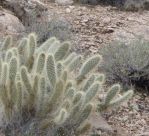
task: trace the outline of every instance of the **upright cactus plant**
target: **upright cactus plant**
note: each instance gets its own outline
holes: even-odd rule
[[[50,38],[44,43],[40,46],[37,46],[35,34],[30,34],[28,37],[21,40],[18,46],[12,48],[12,38],[8,37],[6,39],[1,47],[0,74],[0,99],[4,113],[4,118],[3,122],[6,126],[10,125],[18,124],[22,127],[26,126],[31,120],[35,120],[39,123],[36,124],[38,132],[49,132],[51,136],[60,135],[78,135],[86,130],[90,125],[87,119],[90,115],[94,106],[92,102],[93,99],[100,90],[104,81],[104,74],[97,74],[96,68],[99,63],[102,59],[100,55],[96,55],[86,60],[81,56],[74,53],[70,53],[70,42],[65,42],[61,43],[55,38]],[[114,105],[125,100],[124,97],[129,97],[130,91],[126,95],[120,99],[110,102],[114,95],[117,91],[116,87],[113,87],[111,92],[108,93],[104,105]]]

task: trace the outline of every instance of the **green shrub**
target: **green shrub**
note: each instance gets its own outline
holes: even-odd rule
[[[74,53],[70,53],[70,42],[65,42],[61,43],[54,37],[49,39],[40,46],[38,48],[35,34],[31,34],[26,38],[22,39],[17,47],[12,47],[12,41],[11,37],[7,37],[0,49],[1,53],[0,66],[0,101],[2,106],[0,107],[4,114],[1,128],[6,135],[45,135],[50,134],[50,136],[63,136],[78,135],[83,133],[90,128],[90,124],[87,120],[89,117],[95,104],[93,104],[92,100],[101,89],[102,85],[104,82],[104,75],[96,73],[96,68],[101,60],[101,55],[96,55],[86,60],[81,56]],[[118,105],[132,96],[133,91],[129,91],[118,99],[113,99],[119,90],[119,85],[118,89],[113,87],[109,91],[104,101],[98,105],[99,111],[102,111],[113,105]]]
[[[117,42],[112,45],[108,45],[104,47],[101,51],[99,51],[102,55],[104,59],[103,63],[101,67],[102,71],[106,74],[107,80],[110,83],[115,83],[120,82],[124,87],[133,86],[140,88],[147,89],[148,91],[149,87],[149,59],[148,61],[149,55],[149,42],[145,40],[141,39],[140,39],[132,41],[130,44],[123,43],[121,42]]]

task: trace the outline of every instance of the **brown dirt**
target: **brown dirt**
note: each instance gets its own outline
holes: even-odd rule
[[[121,39],[122,40],[128,40],[132,39],[136,36],[140,36],[149,39],[149,11],[137,12],[128,12],[120,11],[115,8],[111,7],[93,6],[82,6],[78,5],[68,6],[61,6],[54,4],[50,3],[48,6],[51,13],[55,13],[59,16],[66,18],[72,25],[75,36],[75,41],[77,45],[76,49],[80,51],[81,52],[85,52],[83,51],[89,50],[92,52],[97,52],[98,49],[104,45],[109,43],[112,41]]]
[[[61,6],[54,4],[49,3],[48,7],[49,11],[61,17],[63,17],[71,23],[73,27],[75,49],[81,53],[91,52],[92,53],[97,53],[100,48],[104,45],[108,44],[115,40],[124,40],[128,42],[133,39],[137,36],[142,37],[149,39],[149,11],[135,12],[128,12],[120,11],[115,8],[111,7],[107,7],[97,6],[96,7],[90,6],[82,6],[78,5],[68,6]],[[118,109],[114,111],[109,111],[103,114],[104,119],[110,124],[114,131],[114,133],[105,133],[104,131],[98,130],[97,131],[98,136],[113,136],[111,135],[120,136],[149,136],[149,97],[145,94],[136,94],[127,106],[123,106]]]

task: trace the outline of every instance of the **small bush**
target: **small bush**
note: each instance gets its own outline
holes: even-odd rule
[[[100,2],[105,4],[109,4],[113,6],[123,6],[126,1],[127,0],[97,0]]]
[[[90,4],[95,5],[99,4],[108,5],[115,6],[123,10],[132,11],[136,11],[144,9],[149,10],[149,1],[147,0],[78,0],[80,3],[85,4]]]
[[[119,6],[119,7],[124,5],[124,4],[126,0],[74,0],[77,1],[80,3],[85,4],[97,5],[98,4],[103,4],[115,6]]]
[[[98,0],[74,0],[77,1],[82,4],[89,4],[94,5],[98,4]]]
[[[72,33],[72,26],[66,19],[58,17],[52,17],[49,22],[49,20],[39,20],[36,18],[32,17],[30,20],[30,25],[28,26],[26,26],[26,33],[28,34],[32,32],[33,32],[37,33],[38,37],[38,42],[41,43],[42,43],[48,39],[48,38],[53,37],[57,37],[60,41],[64,41],[68,40],[71,41],[72,39],[73,34]]]
[[[139,39],[134,41],[129,44],[121,43],[122,42],[117,42],[112,45],[108,45],[104,47],[101,51],[99,51],[103,56],[104,61],[101,67],[101,68],[105,74],[106,72],[107,81],[111,83],[119,82],[123,84],[125,87],[132,86],[133,86],[149,90],[149,45],[149,41],[143,40],[144,39]]]
[[[144,9],[149,10],[149,1],[147,0],[126,0],[126,2],[124,4],[124,9],[130,11],[136,11]]]

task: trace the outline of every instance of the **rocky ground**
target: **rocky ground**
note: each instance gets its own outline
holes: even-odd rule
[[[61,6],[54,4],[50,4],[49,6],[48,4],[48,9],[52,12],[57,13],[59,16],[64,17],[72,24],[74,31],[76,35],[76,40],[79,44],[77,46],[78,50],[83,51],[86,49],[91,51],[92,52],[96,52],[103,45],[107,44],[114,40],[124,40],[128,41],[136,36],[140,36],[149,39],[149,13],[148,11],[132,12],[128,12],[120,11],[115,8],[111,7],[93,6],[82,6],[78,5],[68,6]]]
[[[48,9],[53,12],[64,18],[69,22],[70,22],[73,27],[74,38],[75,44],[74,42],[75,49],[81,53],[87,52],[96,53],[103,46],[112,42],[116,40],[123,40],[129,42],[136,37],[142,37],[149,40],[149,11],[131,12],[120,11],[115,8],[111,7],[107,7],[97,6],[96,7],[90,6],[82,6],[78,5],[68,6],[60,6],[56,4],[49,4]],[[107,125],[103,119],[92,119],[100,126],[106,125],[104,128],[100,127],[95,130],[94,134],[101,136],[113,136],[111,135],[120,136],[149,136],[149,97],[145,94],[135,94],[134,98],[129,102],[128,106],[123,106],[118,109],[114,111],[110,111],[102,115],[105,119],[111,127],[111,128]]]

